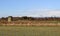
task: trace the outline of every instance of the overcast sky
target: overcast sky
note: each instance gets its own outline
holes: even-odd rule
[[[53,16],[60,17],[60,0],[0,0],[0,17],[13,16],[27,16],[40,17],[48,17]]]

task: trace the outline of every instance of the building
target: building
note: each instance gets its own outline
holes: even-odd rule
[[[13,18],[11,17],[13,16],[8,16],[8,22],[11,22]]]

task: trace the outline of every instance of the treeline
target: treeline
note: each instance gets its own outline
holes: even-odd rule
[[[12,17],[12,21],[24,20],[31,20],[42,21],[60,21],[60,17],[29,17],[25,16],[19,17],[15,17],[9,16]],[[1,19],[0,17],[0,21],[8,21],[8,17],[4,17],[6,18],[3,17]]]

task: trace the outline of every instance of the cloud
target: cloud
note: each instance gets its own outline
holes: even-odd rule
[[[60,10],[54,10],[47,12],[47,15],[50,16],[54,16],[59,17],[60,15]]]
[[[23,10],[20,12],[21,11],[17,11],[21,13],[20,14],[24,15],[22,16],[27,16],[38,17],[49,17],[53,16],[58,17],[60,16],[60,10],[56,9],[57,10],[47,9],[34,9],[32,10]],[[18,12],[17,14],[19,14]]]

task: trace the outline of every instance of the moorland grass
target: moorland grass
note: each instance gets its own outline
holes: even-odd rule
[[[60,27],[59,26],[55,27],[57,26],[53,27],[46,27],[48,26],[42,27],[43,26],[39,27],[29,27],[23,26],[25,27],[21,26],[0,26],[0,36],[60,36]]]

